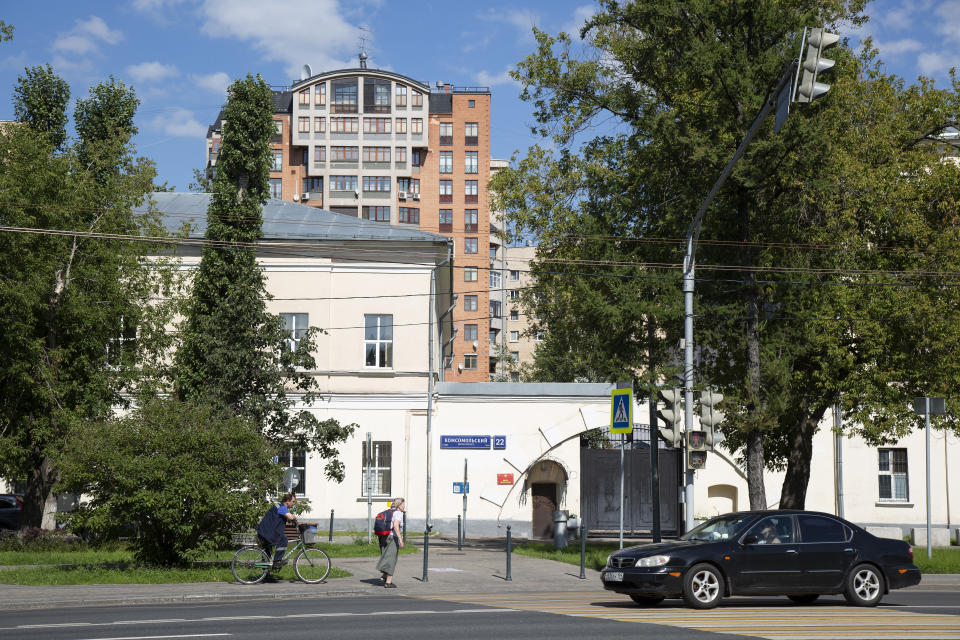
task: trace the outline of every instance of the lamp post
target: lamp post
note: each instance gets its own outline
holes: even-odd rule
[[[932,557],[931,514],[931,471],[930,450],[931,444],[930,415],[943,415],[945,411],[944,399],[936,397],[916,397],[913,406],[915,412],[925,416],[926,468],[925,472],[926,478],[926,542],[928,559]]]

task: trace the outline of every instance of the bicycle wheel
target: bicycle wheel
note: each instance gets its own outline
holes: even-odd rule
[[[329,574],[331,567],[331,561],[326,552],[318,548],[304,548],[300,552],[295,561],[294,566],[295,571],[299,579],[307,583],[318,583],[323,581]]]
[[[231,564],[232,573],[236,580],[245,584],[255,584],[261,582],[266,576],[270,567],[270,559],[265,551],[259,547],[250,546],[242,548],[236,552]]]

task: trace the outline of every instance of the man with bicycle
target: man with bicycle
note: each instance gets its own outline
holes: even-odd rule
[[[296,495],[292,491],[283,495],[280,502],[271,506],[257,527],[257,536],[261,545],[266,549],[272,546],[274,550],[274,555],[272,569],[275,573],[282,567],[282,559],[288,543],[285,531],[285,525],[287,521],[296,522],[298,518],[290,511],[296,501]],[[269,574],[265,581],[276,582],[276,578]]]

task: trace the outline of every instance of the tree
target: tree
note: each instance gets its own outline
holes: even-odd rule
[[[344,472],[335,446],[351,435],[356,425],[341,426],[335,419],[320,421],[306,409],[295,410],[291,390],[301,394],[302,403],[309,405],[317,397],[316,384],[307,372],[316,367],[313,354],[318,327],[310,328],[294,350],[288,349],[282,318],[266,311],[268,295],[252,244],[262,239],[262,207],[269,195],[270,140],[275,132],[271,92],[262,79],[248,76],[231,84],[224,114],[225,125],[209,211],[206,238],[219,244],[205,247],[194,280],[186,319],[181,328],[182,340],[176,355],[176,392],[180,399],[211,403],[254,421],[275,445],[312,449],[328,460],[325,469],[327,477],[342,481]],[[236,243],[240,246],[225,246],[221,243]]]
[[[129,415],[84,423],[72,435],[58,459],[63,489],[90,497],[88,501],[71,514],[71,528],[99,538],[112,538],[136,530],[133,545],[137,561],[151,564],[182,565],[229,541],[230,534],[251,527],[268,507],[266,496],[280,484],[280,469],[272,462],[275,452],[252,422],[208,405],[197,405],[169,399],[152,399]]]
[[[581,32],[595,55],[580,60],[572,55],[570,38],[537,32],[538,50],[518,65],[515,77],[525,85],[522,97],[535,103],[536,132],[551,139],[555,152],[536,146],[512,170],[499,172],[490,185],[518,228],[539,235],[537,284],[525,299],[548,333],[537,351],[536,375],[612,380],[620,373],[647,369],[640,318],[647,318],[661,349],[649,378],[667,378],[676,372],[679,353],[669,354],[682,334],[682,308],[677,299],[681,242],[691,218],[800,44],[801,26],[863,21],[862,2],[663,2],[606,2]],[[893,407],[930,375],[929,364],[905,366],[904,354],[919,348],[916,331],[841,318],[869,318],[891,299],[877,299],[874,279],[853,283],[845,271],[870,267],[882,271],[922,264],[876,251],[877,245],[901,247],[922,218],[923,238],[946,234],[935,246],[949,265],[956,259],[949,217],[921,214],[932,204],[949,211],[955,196],[931,145],[907,145],[910,130],[914,138],[956,111],[956,81],[952,93],[935,91],[927,82],[910,89],[885,74],[869,48],[858,58],[841,46],[832,91],[819,102],[795,110],[777,137],[768,121],[709,210],[698,250],[696,302],[699,383],[720,386],[724,394],[728,442],[744,454],[751,508],[766,507],[763,471],[768,466],[788,468],[780,505],[802,506],[809,469],[809,446],[821,417],[841,392],[847,405],[880,439],[905,428],[902,410],[881,426],[865,417]],[[951,310],[956,302],[931,282],[930,309]],[[606,118],[606,133],[581,141],[596,121]],[[907,305],[886,307],[883,315],[900,314]],[[957,333],[939,324],[949,345]],[[821,284],[819,272],[838,274]],[[900,291],[894,300],[903,305],[907,294]]]
[[[105,139],[89,138],[58,151],[47,130],[35,130],[31,121],[0,131],[0,153],[5,167],[0,173],[0,222],[15,229],[0,233],[0,320],[5,328],[0,337],[0,467],[2,476],[26,480],[22,525],[53,527],[54,486],[58,478],[55,460],[71,430],[88,421],[104,419],[125,402],[124,392],[136,392],[152,385],[142,382],[145,368],[156,374],[164,365],[162,353],[169,339],[164,330],[170,311],[153,298],[163,295],[175,276],[160,261],[148,266],[145,257],[160,252],[152,243],[122,241],[88,234],[113,234],[155,236],[165,233],[154,215],[137,215],[131,211],[148,194],[155,171],[151,162],[133,159],[128,139],[107,131]],[[110,163],[115,169],[109,173],[90,167],[79,160],[95,146],[101,155],[96,164]],[[21,78],[20,93],[25,104],[40,104],[31,94],[39,85]],[[86,110],[92,119],[98,117],[95,103]],[[61,121],[52,112],[46,121]]]
[[[56,75],[52,67],[48,64],[25,69],[25,76],[18,76],[18,83],[14,90],[14,112],[18,121],[26,123],[35,131],[48,133],[53,148],[59,150],[66,141],[66,125],[67,121],[66,108],[70,95],[69,85],[63,79]]]
[[[0,42],[11,40],[13,37],[14,29],[13,25],[10,25],[1,20],[0,21]]]

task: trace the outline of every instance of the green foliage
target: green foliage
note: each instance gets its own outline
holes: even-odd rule
[[[357,425],[340,425],[335,419],[319,420],[307,409],[294,410],[293,391],[307,407],[316,399],[316,382],[307,372],[315,368],[313,353],[319,328],[311,327],[293,352],[288,347],[281,317],[266,312],[268,294],[254,248],[247,246],[225,246],[221,243],[256,243],[262,238],[262,207],[269,195],[270,140],[274,134],[272,93],[262,79],[249,76],[231,85],[224,113],[225,123],[205,236],[219,245],[204,247],[185,321],[181,327],[182,340],[176,355],[176,390],[179,397],[218,406],[254,421],[274,444],[312,450],[326,460],[326,477],[342,481],[345,467],[338,457],[337,445],[347,439]]]
[[[23,122],[36,131],[46,133],[54,149],[60,149],[66,141],[66,128],[67,118],[66,109],[70,94],[69,86],[66,81],[56,75],[52,67],[48,64],[25,69],[25,75],[19,76],[13,98],[15,116],[19,122]]]
[[[13,25],[9,25],[4,21],[0,20],[0,42],[11,40],[13,38],[14,30]]]
[[[133,547],[137,561],[167,566],[182,564],[227,541],[231,533],[255,525],[269,506],[265,498],[279,483],[280,468],[273,464],[274,450],[251,421],[208,406],[157,398],[123,418],[90,421],[75,430],[58,460],[62,476],[61,489],[90,497],[74,514],[69,527],[108,539],[136,532]]]

